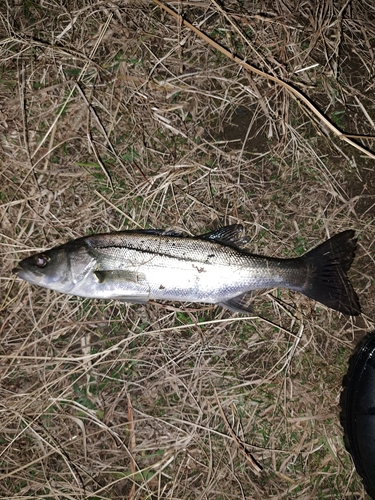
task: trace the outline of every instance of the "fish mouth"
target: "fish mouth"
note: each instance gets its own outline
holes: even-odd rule
[[[27,267],[25,268],[22,264],[22,262],[20,262],[12,269],[12,273],[17,275],[18,276],[23,277],[19,275],[21,274],[19,273],[27,273],[28,269]]]
[[[18,264],[16,268],[15,266],[12,270],[12,273],[16,275],[16,277],[17,277],[26,281],[30,281],[30,274],[28,270],[26,269],[25,269]]]
[[[13,276],[14,274],[16,278],[25,279],[25,276],[26,270],[21,267],[22,266],[17,265],[17,267],[14,267],[12,270]]]

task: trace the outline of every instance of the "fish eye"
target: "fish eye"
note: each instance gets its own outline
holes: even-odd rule
[[[49,260],[49,258],[45,255],[42,254],[40,255],[35,256],[35,265],[40,268],[44,268],[47,264]]]

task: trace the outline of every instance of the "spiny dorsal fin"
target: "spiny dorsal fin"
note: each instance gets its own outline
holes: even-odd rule
[[[231,246],[239,246],[247,242],[244,237],[244,227],[240,224],[234,224],[232,225],[224,226],[218,229],[198,236],[201,239],[220,242],[220,243]]]

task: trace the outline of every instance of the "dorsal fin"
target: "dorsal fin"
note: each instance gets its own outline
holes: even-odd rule
[[[165,236],[185,237],[185,235],[181,232],[173,230],[155,229],[146,229],[142,230],[134,230],[126,231],[127,233],[140,234],[150,235]]]
[[[239,246],[246,243],[244,236],[244,227],[240,224],[234,224],[232,225],[224,226],[216,230],[198,236],[198,238],[206,240],[216,241],[230,246]]]

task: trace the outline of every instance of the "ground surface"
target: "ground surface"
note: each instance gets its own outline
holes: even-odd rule
[[[0,498],[265,499],[365,499],[363,486],[344,447],[339,419],[341,385],[353,347],[374,325],[375,190],[374,159],[339,138],[319,116],[279,83],[250,72],[152,2],[136,1],[5,2],[1,3],[0,158],[1,275],[0,412]],[[363,316],[349,319],[294,292],[274,290],[256,294],[253,315],[246,318],[221,309],[198,304],[154,303],[144,306],[69,297],[14,280],[11,270],[21,258],[85,234],[148,227],[174,229],[197,235],[227,223],[243,223],[249,238],[248,248],[257,253],[294,258],[342,229],[355,228],[359,238],[357,256],[349,274],[362,302]],[[374,103],[375,9],[371,2],[262,2],[244,1],[220,4],[196,1],[167,4],[209,37],[251,65],[294,86],[334,125],[374,152]]]

